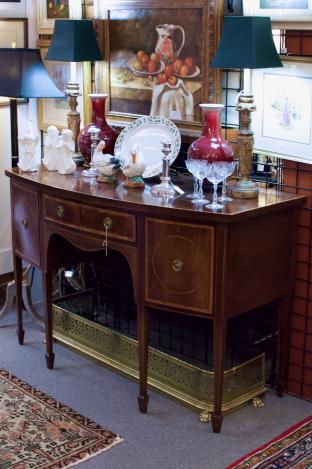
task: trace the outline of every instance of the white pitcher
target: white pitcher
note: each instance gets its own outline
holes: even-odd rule
[[[185,32],[183,28],[179,25],[168,24],[156,25],[156,30],[158,34],[158,38],[157,43],[155,49],[156,53],[158,53],[161,60],[166,63],[171,62],[176,59],[179,55],[185,43]],[[181,42],[179,46],[176,45],[173,40],[174,32],[177,30],[181,31]]]

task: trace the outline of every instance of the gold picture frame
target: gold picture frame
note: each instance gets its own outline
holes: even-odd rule
[[[55,19],[81,19],[82,15],[82,5],[80,1],[76,0],[63,0],[60,2],[56,2],[53,0],[37,0],[37,26],[39,34],[53,34]]]
[[[126,0],[114,0],[109,3],[104,1],[100,3],[99,19],[95,20],[95,27],[98,32],[98,37],[104,60],[95,66],[95,82],[94,91],[108,93],[110,97],[106,116],[115,127],[123,127],[142,115],[162,115],[174,121],[183,135],[196,136],[202,131],[202,117],[198,104],[205,102],[219,102],[221,97],[220,71],[209,67],[210,61],[214,56],[220,32],[220,24],[222,13],[220,2],[204,0],[191,0],[187,5],[181,0],[177,0],[170,5],[164,0],[154,1],[138,0],[130,2]],[[171,50],[181,48],[181,32],[183,28],[184,44],[179,57],[184,63],[187,57],[195,57],[194,73],[187,77],[176,74],[177,82],[172,84],[171,89],[179,89],[180,98],[186,100],[185,95],[191,96],[189,100],[192,112],[187,114],[179,110],[169,109],[169,115],[165,115],[165,111],[162,102],[158,99],[157,94],[161,87],[157,88],[157,72],[136,73],[129,64],[137,51],[142,50],[149,56],[155,51],[157,39],[156,28],[170,26],[175,28],[172,34],[174,43]],[[161,61],[163,70],[169,64]]]

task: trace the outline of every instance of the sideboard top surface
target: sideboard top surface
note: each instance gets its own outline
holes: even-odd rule
[[[184,195],[177,194],[174,198],[166,199],[153,196],[149,188],[158,181],[146,181],[145,188],[125,188],[120,180],[115,184],[108,184],[89,181],[81,176],[81,169],[79,168],[72,174],[64,176],[57,173],[48,171],[42,166],[38,172],[28,173],[22,172],[17,168],[9,169],[4,172],[19,184],[26,184],[36,190],[53,193],[54,197],[65,197],[81,201],[81,202],[107,206],[140,212],[150,212],[155,215],[178,216],[195,218],[199,221],[224,222],[228,223],[255,216],[263,211],[267,213],[302,205],[307,197],[290,193],[268,189],[260,189],[259,197],[254,199],[235,199],[231,202],[225,204],[223,209],[216,212],[210,211],[209,207],[196,207],[185,195],[192,191],[191,184],[191,178],[187,176],[180,176],[173,181],[185,191]],[[212,198],[212,193],[206,194],[207,202]]]

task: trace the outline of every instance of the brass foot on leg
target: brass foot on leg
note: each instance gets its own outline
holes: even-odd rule
[[[217,414],[213,413],[212,412],[211,417],[213,432],[216,433],[220,433],[222,425],[223,417],[221,414]]]
[[[205,410],[200,413],[199,418],[200,422],[204,423],[208,423],[211,422],[212,417],[210,412],[207,410]]]
[[[18,343],[21,345],[23,345],[24,341],[24,337],[25,333],[23,329],[17,329],[16,334],[17,332]]]
[[[137,399],[138,399],[138,403],[140,412],[142,413],[146,413],[147,411],[149,397],[148,394],[144,394],[146,395],[139,395]]]
[[[54,363],[54,357],[55,357],[54,353],[50,354],[45,354],[47,368],[49,369],[53,369]]]
[[[261,399],[258,397],[254,397],[253,399],[252,397],[251,403],[252,407],[256,408],[260,408],[264,407],[264,403],[263,403],[262,399]]]

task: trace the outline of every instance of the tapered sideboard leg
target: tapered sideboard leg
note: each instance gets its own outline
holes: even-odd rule
[[[145,413],[147,412],[148,402],[147,384],[148,364],[148,350],[149,328],[149,311],[142,305],[137,305],[138,325],[138,333],[139,355],[139,380],[140,392],[138,398],[138,403],[140,412]]]
[[[45,317],[45,322],[46,344],[46,356],[45,354],[46,360],[47,368],[52,370],[54,363],[53,343],[52,328],[52,276],[50,272],[42,272],[43,288],[44,295]]]
[[[219,433],[221,430],[223,418],[222,411],[222,396],[223,392],[224,370],[224,366],[226,347],[227,321],[222,319],[216,319],[214,322],[214,410],[212,414],[212,427],[214,433]]]
[[[14,269],[15,287],[16,291],[17,313],[17,336],[19,344],[22,345],[24,341],[23,317],[22,296],[22,261],[20,257],[14,254]]]

